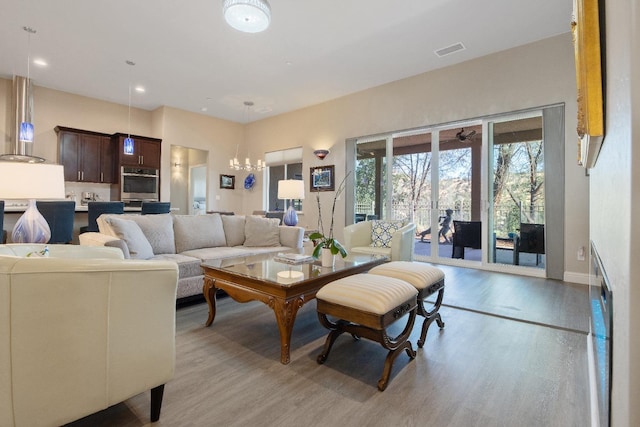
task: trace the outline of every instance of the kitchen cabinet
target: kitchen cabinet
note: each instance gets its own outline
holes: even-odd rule
[[[142,166],[146,168],[156,169],[160,169],[161,155],[161,139],[131,135],[134,142],[133,154],[125,154],[124,149],[124,140],[129,136],[126,134],[118,133],[113,135],[114,139],[114,143],[118,148],[118,166]]]
[[[110,135],[96,132],[57,126],[55,130],[58,136],[58,162],[64,166],[64,181],[105,183],[113,183],[117,181],[114,171],[114,145]]]

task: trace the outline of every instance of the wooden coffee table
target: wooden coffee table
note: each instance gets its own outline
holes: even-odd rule
[[[205,276],[203,290],[204,296],[209,306],[209,315],[205,326],[210,326],[215,319],[216,309],[216,289],[222,289],[234,300],[241,303],[257,300],[266,304],[274,311],[280,334],[281,352],[281,364],[290,363],[290,346],[292,330],[298,310],[305,304],[314,299],[317,292],[324,285],[337,279],[351,275],[368,271],[370,268],[388,261],[388,257],[375,255],[353,255],[344,259],[337,257],[333,268],[321,267],[318,262],[296,265],[285,264],[274,260],[275,253],[233,258],[202,263]]]

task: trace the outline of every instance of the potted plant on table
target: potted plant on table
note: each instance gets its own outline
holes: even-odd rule
[[[335,193],[332,206],[331,215],[331,221],[328,234],[325,233],[324,225],[322,219],[322,212],[320,200],[319,191],[316,191],[316,199],[318,207],[318,231],[310,234],[309,239],[313,241],[315,246],[312,256],[317,259],[321,257],[321,262],[323,267],[332,267],[334,262],[335,256],[339,253],[343,258],[347,256],[347,251],[338,240],[334,238],[333,230],[334,228],[334,218],[336,203],[339,196],[344,192],[346,184],[346,180],[350,173],[350,171],[342,181]]]

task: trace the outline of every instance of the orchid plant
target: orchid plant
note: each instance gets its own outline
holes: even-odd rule
[[[321,249],[330,249],[332,254],[335,255],[340,254],[343,258],[347,256],[347,251],[338,240],[334,238],[333,230],[334,228],[334,218],[336,202],[339,197],[345,190],[346,184],[346,180],[350,173],[349,171],[336,190],[333,201],[331,213],[331,220],[328,234],[325,233],[324,225],[322,219],[322,211],[319,193],[319,191],[316,191],[316,198],[318,209],[318,231],[310,234],[308,238],[314,242],[315,246],[312,256],[317,259],[320,255]]]

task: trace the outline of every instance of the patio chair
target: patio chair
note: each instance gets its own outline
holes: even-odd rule
[[[514,264],[519,266],[520,257],[520,253],[529,253],[536,254],[536,265],[539,265],[541,254],[545,254],[545,247],[544,224],[538,224],[520,223],[520,235],[515,237],[514,248]]]
[[[465,247],[476,249],[481,249],[482,245],[481,232],[481,221],[459,221],[453,220],[454,230],[452,241],[452,258],[457,258],[464,259],[464,251]]]

